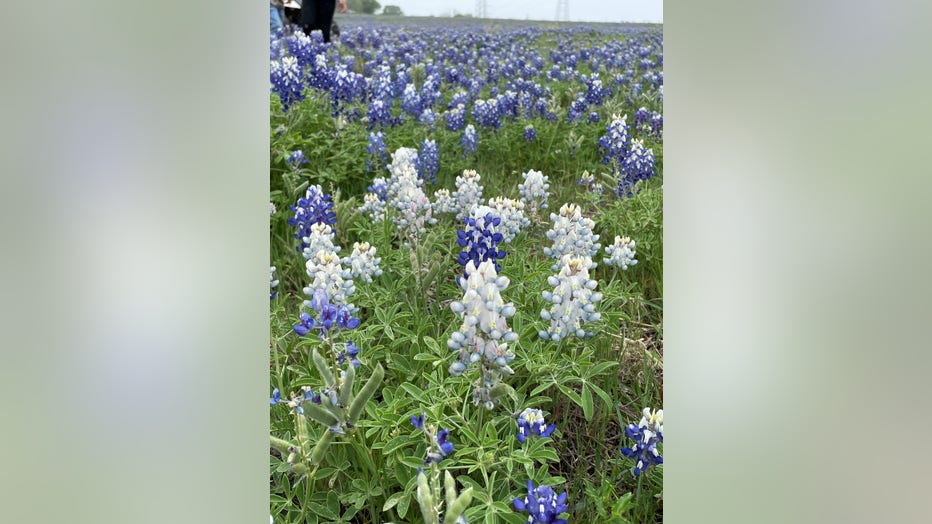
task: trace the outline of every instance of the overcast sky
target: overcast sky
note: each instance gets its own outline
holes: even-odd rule
[[[663,23],[663,0],[569,0],[569,19],[575,21],[610,22],[644,22]],[[558,0],[486,0],[488,17],[541,20],[555,20]],[[455,13],[475,14],[476,0],[379,0],[381,5],[396,5],[402,8],[404,14],[413,16],[450,15]]]

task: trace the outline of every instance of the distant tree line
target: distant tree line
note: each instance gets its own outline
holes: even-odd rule
[[[347,9],[350,10],[361,13],[372,14],[382,6],[375,0],[347,0]]]

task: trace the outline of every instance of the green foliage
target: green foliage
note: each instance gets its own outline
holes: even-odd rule
[[[382,13],[383,15],[396,16],[403,16],[403,13],[401,7],[394,5],[388,5],[383,8]]]

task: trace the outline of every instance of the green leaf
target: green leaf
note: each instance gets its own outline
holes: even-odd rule
[[[444,355],[444,353],[441,349],[439,343],[434,339],[430,337],[426,336],[422,338],[424,342],[428,347],[429,349],[438,355]]]
[[[594,413],[593,400],[592,394],[587,384],[584,384],[582,388],[582,406],[584,413],[585,418],[590,422]]]
[[[384,512],[396,506],[402,498],[406,496],[404,492],[399,492],[390,496],[386,501],[383,506],[382,511]]]
[[[310,502],[306,506],[315,514],[331,520],[339,520],[340,517],[338,513],[334,512],[328,507],[318,503]]]
[[[355,425],[367,402],[371,399],[384,377],[384,370],[380,363],[378,363],[372,374],[358,394],[349,409],[349,422]]]

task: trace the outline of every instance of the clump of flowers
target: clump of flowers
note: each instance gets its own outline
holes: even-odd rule
[[[288,158],[288,163],[291,165],[292,169],[296,170],[303,164],[308,162],[302,150],[295,150]]]
[[[521,201],[499,196],[489,200],[488,205],[493,211],[493,213],[501,218],[501,223],[500,230],[503,236],[503,243],[510,243],[521,230],[529,226],[530,222],[526,217],[524,212],[525,204]]]
[[[295,213],[287,222],[297,230],[293,237],[303,240],[301,246],[296,249],[301,250],[308,245],[303,239],[311,235],[311,225],[316,224],[322,224],[333,225],[337,221],[330,195],[324,193],[320,185],[312,185],[307,188],[305,195],[297,200],[296,205],[289,207]]]
[[[495,265],[496,272],[500,270],[500,266],[497,261],[505,257],[506,252],[496,249],[503,240],[503,235],[498,230],[502,221],[488,206],[475,206],[468,217],[464,219],[464,228],[457,231],[457,244],[464,249],[459,253],[457,261],[461,266],[465,266],[470,262],[477,266],[484,261],[492,261]]]
[[[306,260],[314,259],[319,252],[323,251],[337,253],[341,248],[334,245],[333,241],[335,234],[331,226],[320,223],[313,223],[310,228],[310,233],[301,239],[304,246],[303,255]]]
[[[317,298],[317,291],[323,291],[332,303],[339,305],[346,305],[351,311],[355,309],[352,304],[347,303],[349,297],[355,290],[351,272],[343,268],[339,257],[335,252],[321,250],[314,257],[306,262],[307,273],[311,278],[313,282],[303,289],[305,295]],[[314,300],[305,300],[304,305],[310,308],[316,309]]]
[[[637,425],[629,424],[625,429],[625,435],[635,443],[629,447],[622,447],[621,451],[624,456],[636,460],[634,474],[638,475],[650,468],[663,463],[663,458],[656,446],[663,441],[663,410],[653,411],[649,408],[644,408],[641,419]]]
[[[614,244],[606,247],[606,251],[609,257],[602,260],[606,263],[604,264],[618,267],[625,271],[630,266],[637,264],[637,260],[635,259],[636,251],[635,252],[636,243],[628,237],[615,236]]]
[[[461,376],[471,364],[480,363],[481,375],[474,390],[473,403],[492,409],[507,387],[500,383],[503,375],[511,375],[515,372],[508,366],[515,356],[507,345],[518,340],[518,335],[509,327],[507,319],[513,317],[517,310],[512,303],[504,303],[500,293],[510,285],[507,277],[498,275],[494,263],[489,259],[477,265],[472,261],[468,262],[465,269],[466,278],[460,278],[458,283],[465,293],[462,299],[451,303],[451,309],[464,320],[461,327],[452,333],[447,342],[448,348],[458,352],[458,359],[449,368],[452,376]]]
[[[525,141],[531,142],[536,140],[537,136],[535,128],[529,123],[525,128],[523,133],[523,137]]]
[[[331,302],[326,291],[322,289],[316,289],[313,294],[312,299],[305,303],[316,313],[316,318],[305,312],[301,312],[299,316],[300,323],[292,328],[300,337],[315,329],[319,331],[319,338],[326,338],[332,329],[343,330],[352,330],[359,326],[360,320],[353,316],[352,307],[344,304],[336,304]]]
[[[601,318],[594,305],[601,300],[602,294],[595,291],[598,282],[589,278],[589,269],[596,267],[589,256],[577,256],[568,254],[563,256],[559,273],[548,278],[548,284],[554,288],[552,292],[547,290],[542,291],[543,299],[552,304],[549,309],[541,310],[541,319],[551,322],[547,331],[539,330],[539,337],[557,342],[572,335],[582,338],[592,337],[594,333],[583,328],[585,323],[597,321]]]
[[[557,517],[569,510],[566,503],[567,493],[557,495],[551,487],[546,485],[541,485],[535,488],[532,480],[527,481],[528,494],[523,498],[515,498],[513,504],[516,510],[529,513],[528,524],[567,524],[567,520]]]
[[[377,277],[381,276],[383,272],[379,266],[381,258],[375,256],[377,249],[366,242],[360,243],[355,241],[351,255],[342,259],[342,264],[348,267],[353,277],[362,279],[365,283],[371,283],[373,277]]]
[[[385,201],[380,199],[376,193],[366,193],[363,198],[364,204],[360,206],[359,211],[366,214],[375,223],[380,223],[384,220],[385,214]]]
[[[526,408],[519,416],[517,421],[519,442],[523,444],[526,440],[528,436],[533,435],[540,437],[549,437],[555,429],[555,424],[547,425],[542,410],[531,408]]]
[[[606,164],[613,163],[616,167],[621,165],[627,153],[629,137],[629,128],[626,121],[627,115],[620,116],[613,114],[612,120],[606,128],[606,134],[598,139],[598,149],[604,153],[602,162]]]
[[[432,205],[432,208],[435,213],[442,213],[453,214],[457,212],[458,208],[457,203],[451,195],[448,189],[440,189],[434,192],[434,201]]]
[[[599,235],[593,234],[594,222],[590,219],[582,216],[580,209],[576,204],[568,203],[561,207],[558,214],[551,213],[550,217],[553,222],[552,228],[546,232],[546,237],[553,242],[552,247],[545,247],[544,252],[546,256],[559,260],[566,254],[594,257],[602,246],[598,243]],[[555,264],[554,271],[559,266]]]
[[[421,148],[418,154],[417,161],[417,170],[420,178],[432,184],[436,184],[436,174],[439,169],[439,148],[434,140],[426,140],[421,143]]]
[[[280,61],[271,61],[270,73],[271,90],[278,94],[284,110],[287,111],[291,105],[304,99],[305,98],[303,81],[301,71],[297,58],[293,56],[286,56]]]
[[[634,185],[639,181],[649,179],[655,175],[655,163],[653,151],[644,147],[643,141],[639,139],[633,139],[631,142],[631,148],[627,155],[621,163],[619,186],[617,192],[620,197],[631,197],[634,193]]]
[[[530,170],[522,175],[524,182],[518,185],[518,190],[522,200],[529,208],[532,214],[535,218],[539,209],[546,209],[548,206],[547,202],[549,198],[549,179],[541,171]]]
[[[367,171],[371,171],[379,169],[386,164],[387,159],[386,146],[384,140],[384,133],[380,131],[375,132],[370,132],[368,136],[368,143],[366,149],[367,157],[366,161]]]
[[[463,147],[464,155],[475,153],[477,150],[477,134],[473,125],[469,123],[464,130],[461,139],[461,146]]]
[[[454,449],[453,443],[448,441],[449,434],[449,430],[444,428],[437,430],[436,426],[429,424],[425,427],[425,413],[423,412],[418,416],[411,416],[411,422],[415,429],[422,430],[427,438],[428,442],[428,447],[425,459],[425,465],[433,463],[438,463],[445,457],[453,453]]]
[[[482,196],[483,186],[479,185],[481,177],[475,170],[464,170],[462,176],[457,176],[455,183],[456,189],[452,195],[456,205],[456,217],[457,221],[462,221],[469,215],[474,207],[482,204],[483,199]]]

